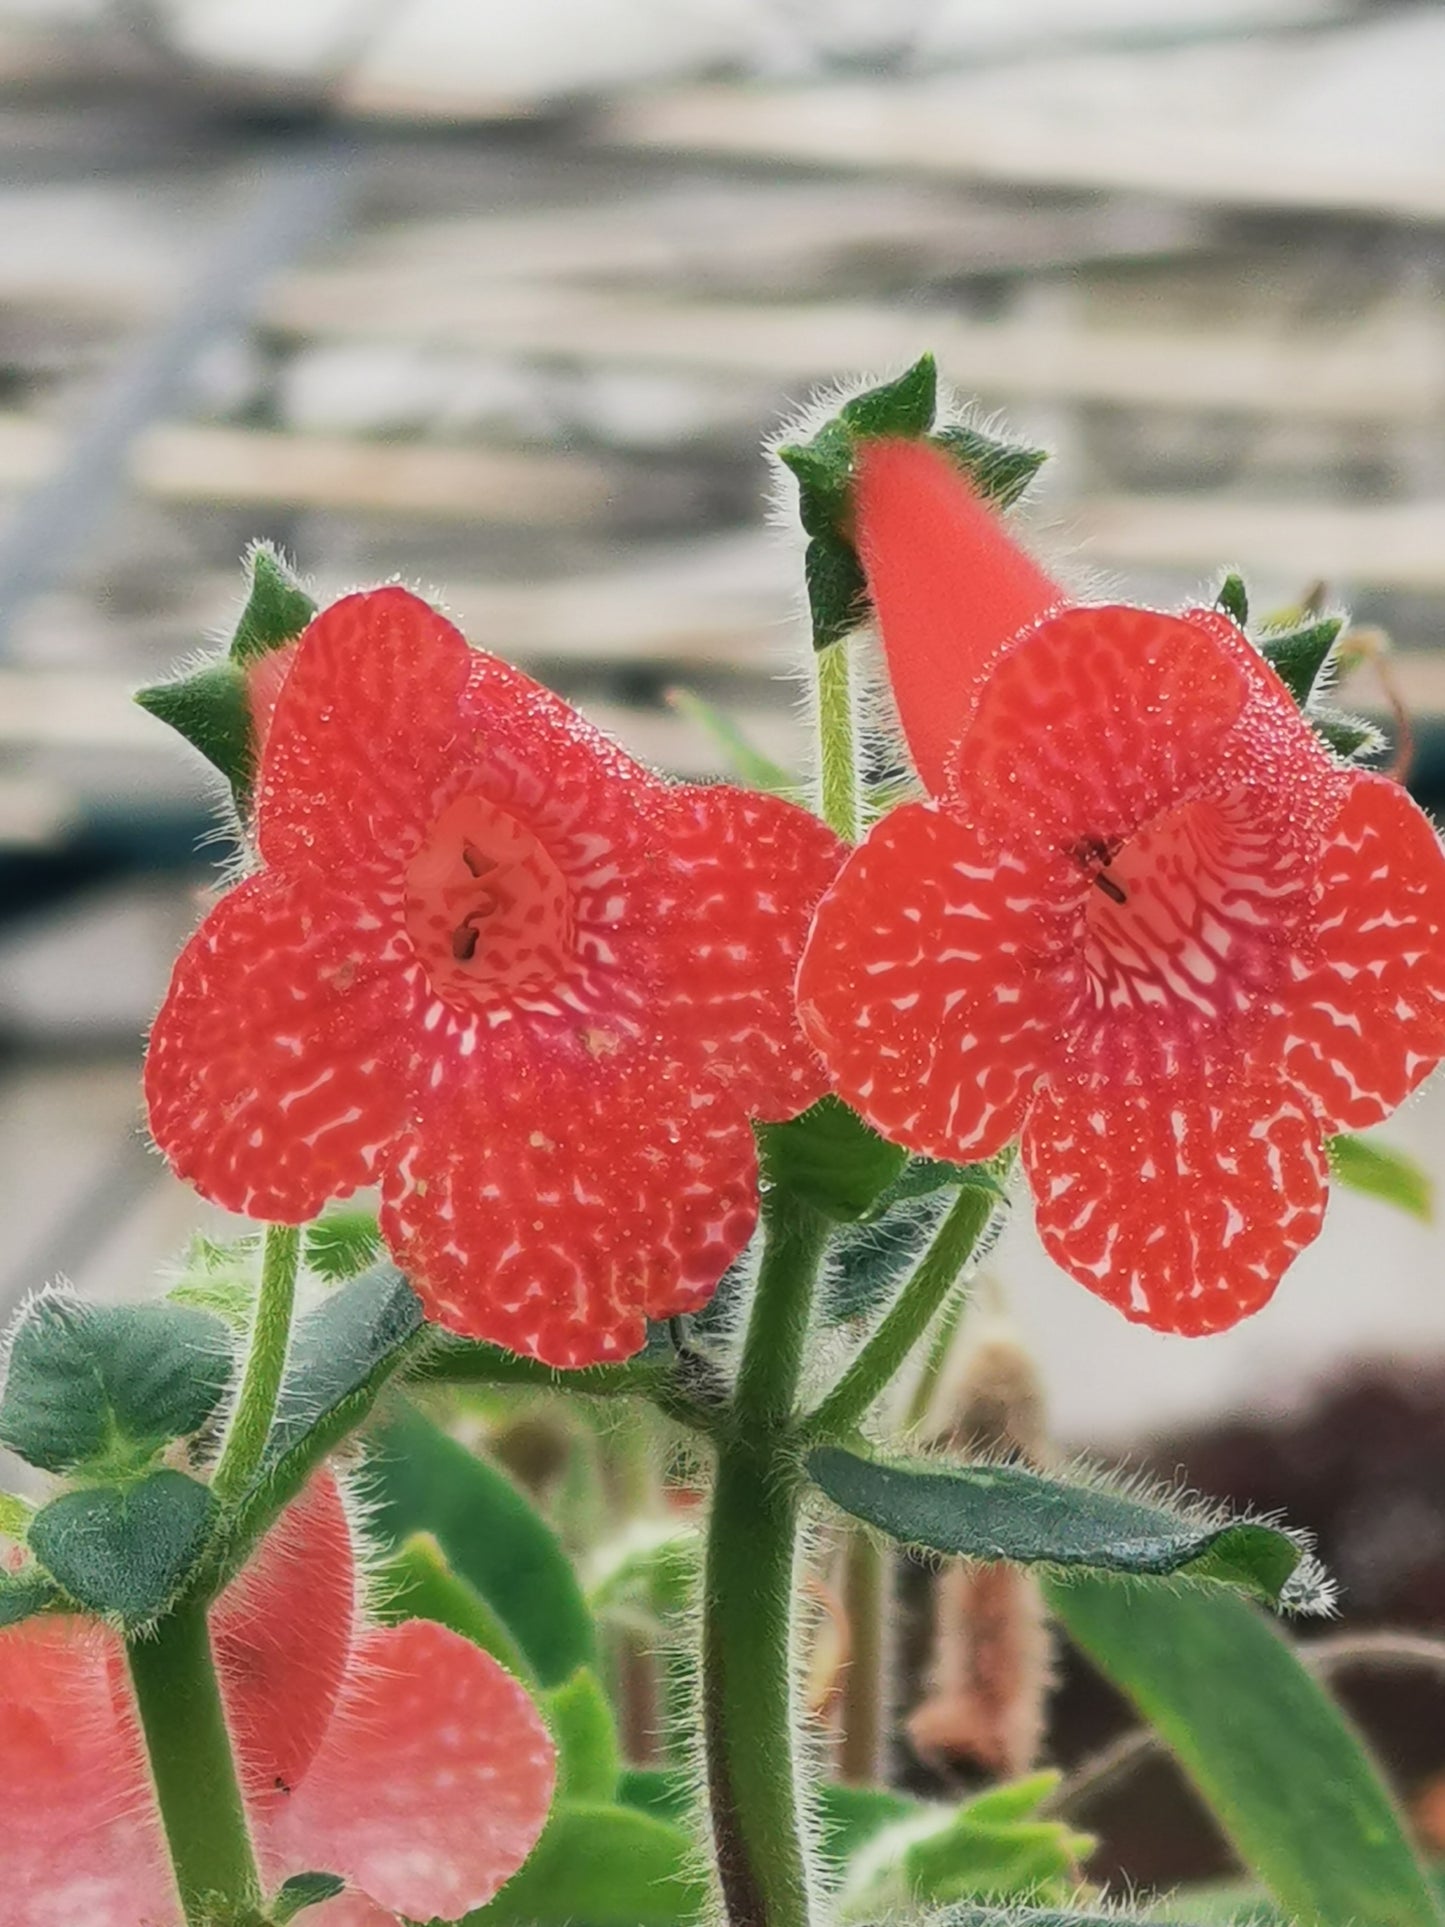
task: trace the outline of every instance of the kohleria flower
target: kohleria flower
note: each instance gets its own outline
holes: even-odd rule
[[[946,460],[919,444],[879,441],[861,454],[857,530],[902,726],[931,800],[896,808],[852,855],[820,908],[798,978],[801,1016],[840,1093],[886,1135],[926,1155],[985,1159],[1019,1134],[1043,1243],[1063,1268],[1137,1322],[1192,1335],[1227,1327],[1265,1304],[1290,1260],[1318,1233],[1327,1194],[1326,1135],[1383,1119],[1445,1055],[1445,860],[1431,825],[1396,783],[1334,761],[1244,633],[1219,612],[1076,606],[1011,540]]]
[[[546,1818],[554,1781],[554,1750],[539,1715],[522,1687],[489,1655],[451,1631],[422,1620],[379,1629],[357,1623],[356,1571],[349,1526],[333,1481],[323,1474],[294,1502],[211,1612],[212,1645],[261,1875],[270,1890],[300,1871],[327,1871],[348,1879],[348,1891],[303,1916],[318,1927],[392,1927],[400,1919],[456,1918],[485,1903],[526,1859]],[[5,1927],[181,1927],[182,1920],[118,1640],[102,1626],[44,1616],[0,1632],[0,1778],[5,1786],[0,1879]]]
[[[465,640],[416,596],[393,587],[346,598],[316,618],[295,648],[263,744],[253,830],[262,868],[221,899],[182,955],[148,1046],[146,1088],[152,1133],[176,1170],[214,1202],[263,1220],[304,1222],[330,1198],[379,1181],[384,1235],[436,1321],[565,1367],[628,1354],[642,1343],[645,1322],[699,1307],[750,1235],[758,1208],[752,1118],[786,1119],[819,1097],[827,1082],[798,1029],[791,988],[810,913],[842,855],[830,833],[798,807],[731,788],[668,784],[641,768],[549,692]]]

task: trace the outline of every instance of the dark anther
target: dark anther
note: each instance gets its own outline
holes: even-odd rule
[[[480,933],[475,924],[469,919],[456,926],[452,934],[452,953],[457,962],[470,962],[476,953]]]
[[[1115,903],[1122,905],[1127,902],[1127,896],[1122,887],[1108,874],[1107,870],[1101,870],[1094,880],[1096,885]]]

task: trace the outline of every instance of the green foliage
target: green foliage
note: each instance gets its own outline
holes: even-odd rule
[[[682,1829],[640,1811],[614,1805],[558,1803],[531,1858],[489,1905],[468,1915],[463,1927],[638,1927],[678,1927],[703,1918],[708,1890],[688,1835]]]
[[[305,1233],[302,1259],[311,1272],[331,1283],[339,1283],[357,1275],[383,1259],[383,1246],[375,1213],[352,1207],[339,1207],[329,1211],[311,1225]]]
[[[801,786],[794,776],[753,744],[730,716],[687,688],[672,688],[667,693],[667,701],[673,709],[703,730],[721,752],[729,769],[744,784],[759,791],[791,799],[797,798]]]
[[[966,475],[980,495],[998,510],[1006,510],[1020,500],[1048,457],[1045,450],[998,441],[966,425],[946,427],[930,438]]]
[[[684,1516],[675,1516],[631,1526],[614,1544],[601,1546],[594,1558],[587,1600],[595,1616],[634,1608],[654,1620],[664,1620],[683,1608],[697,1580],[702,1543],[697,1522]]]
[[[1376,1770],[1347,1722],[1275,1627],[1247,1603],[1222,1591],[1123,1586],[1103,1579],[1080,1578],[1047,1583],[1049,1601],[1074,1641],[1161,1734],[1220,1822],[1240,1856],[1286,1909],[1330,1927],[1368,1921],[1371,1927],[1440,1927],[1441,1914]]]
[[[251,579],[248,598],[230,644],[230,659],[244,666],[298,638],[316,614],[316,604],[294,579],[275,549],[267,543],[256,543],[245,558]]]
[[[924,1251],[947,1201],[936,1195],[900,1199],[884,1212],[872,1208],[860,1222],[843,1227],[833,1241],[829,1257],[827,1284],[821,1313],[830,1324],[871,1318],[889,1303],[904,1276]]]
[[[14,1574],[0,1571],[0,1629],[19,1623],[57,1604],[60,1596],[54,1584],[42,1573],[31,1567]]]
[[[100,1306],[59,1290],[36,1297],[21,1312],[14,1327],[0,1417],[0,1441],[38,1468],[54,1472],[127,1472],[143,1466],[169,1441],[196,1433],[208,1422],[224,1394],[233,1371],[232,1338],[224,1322],[198,1309],[165,1303]]]
[[[234,1333],[248,1333],[252,1321],[258,1290],[261,1237],[254,1235],[223,1242],[196,1233],[189,1242],[179,1272],[167,1296],[169,1302],[189,1306],[215,1315]]]
[[[851,1222],[863,1216],[899,1174],[907,1160],[907,1152],[887,1142],[839,1099],[829,1094],[788,1124],[762,1126],[759,1135],[767,1177],[775,1186],[803,1199],[835,1222]]]
[[[376,1434],[371,1470],[377,1505],[375,1522],[382,1535],[398,1545],[419,1531],[433,1533],[454,1572],[470,1584],[509,1630],[541,1685],[558,1686],[595,1657],[592,1621],[571,1566],[554,1534],[512,1483],[492,1465],[479,1460],[414,1408],[403,1405]]]
[[[1247,626],[1249,613],[1249,598],[1244,580],[1238,573],[1232,572],[1225,576],[1215,598],[1215,606],[1228,616],[1242,629]]]
[[[542,1696],[542,1709],[557,1748],[558,1760],[557,1799],[570,1802],[612,1802],[617,1793],[622,1764],[618,1738],[610,1704],[593,1670],[582,1666],[566,1682]]]
[[[161,1468],[128,1485],[88,1487],[63,1494],[39,1510],[32,1524],[29,1543],[36,1559],[77,1604],[130,1630],[154,1620],[173,1603],[201,1560],[209,1539],[215,1508],[209,1489],[180,1472]]]
[[[1260,651],[1282,680],[1301,709],[1307,709],[1316,695],[1321,679],[1334,653],[1344,626],[1343,616],[1334,615],[1309,618],[1300,624],[1280,629],[1266,629],[1260,637]]]
[[[339,1876],[327,1873],[311,1872],[294,1875],[285,1881],[269,1905],[268,1912],[275,1927],[284,1927],[301,1912],[338,1896],[345,1890],[345,1881]]]
[[[1095,1485],[1047,1477],[1017,1465],[941,1465],[930,1462],[888,1463],[835,1447],[823,1447],[808,1455],[807,1472],[837,1506],[901,1541],[955,1557],[1106,1571],[1140,1577],[1169,1575],[1235,1587],[1275,1603],[1306,1604],[1318,1578],[1298,1543],[1284,1532],[1261,1524],[1204,1517],[1157,1502],[1145,1502]]]
[[[1384,739],[1380,730],[1366,720],[1326,707],[1312,705],[1305,713],[1310,725],[1331,750],[1347,761],[1359,760],[1375,754],[1383,747]]]
[[[533,1684],[529,1663],[510,1631],[474,1587],[453,1572],[436,1538],[428,1532],[412,1533],[381,1565],[378,1572],[378,1617],[385,1623],[397,1623],[410,1619],[425,1619],[448,1627],[486,1651],[516,1677]]]
[[[1428,1223],[1433,1222],[1434,1185],[1427,1171],[1414,1159],[1395,1148],[1353,1135],[1338,1135],[1328,1141],[1330,1165],[1335,1178],[1349,1188],[1384,1201]]]

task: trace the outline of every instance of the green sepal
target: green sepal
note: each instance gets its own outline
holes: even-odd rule
[[[839,410],[839,418],[856,439],[892,437],[912,439],[922,437],[932,428],[936,416],[938,381],[935,357],[927,352],[898,377],[852,396]]]
[[[160,1469],[130,1484],[88,1487],[65,1493],[41,1509],[33,1520],[28,1543],[36,1559],[71,1599],[87,1611],[131,1631],[156,1619],[175,1602],[206,1551],[217,1509],[210,1489],[179,1471]]]
[[[852,1222],[862,1217],[899,1175],[908,1159],[906,1151],[884,1139],[837,1097],[829,1094],[791,1122],[759,1128],[763,1167],[769,1182],[804,1199],[836,1222]]]
[[[822,1447],[808,1455],[807,1473],[836,1506],[902,1542],[954,1557],[1110,1573],[1142,1579],[1168,1577],[1219,1584],[1295,1610],[1324,1610],[1330,1599],[1314,1562],[1291,1534],[1253,1521],[1205,1516],[1090,1484],[1048,1477],[1014,1464],[951,1465],[932,1461],[887,1462],[837,1447]]]
[[[434,1534],[420,1531],[409,1536],[377,1569],[378,1618],[390,1625],[419,1618],[448,1627],[490,1654],[508,1671],[528,1685],[535,1684],[529,1662],[505,1623],[475,1588],[454,1572]]]
[[[826,534],[812,537],[805,552],[804,569],[812,626],[814,650],[819,652],[839,642],[857,628],[867,612],[867,582],[853,543],[840,535]]]
[[[292,1876],[286,1880],[269,1903],[267,1910],[269,1920],[277,1927],[284,1927],[303,1911],[337,1897],[345,1891],[346,1882],[341,1876],[320,1872],[307,1872]]]
[[[964,473],[980,496],[1001,512],[1017,504],[1048,458],[1047,450],[1000,441],[964,424],[944,428],[927,439],[942,450]]]
[[[250,591],[229,648],[230,660],[242,666],[289,644],[302,634],[317,612],[317,605],[290,573],[275,548],[264,542],[253,545],[245,560],[251,576]]]
[[[1215,597],[1214,606],[1225,614],[1241,629],[1247,628],[1249,612],[1249,599],[1246,585],[1242,576],[1236,572],[1230,572],[1223,580]]]
[[[620,1747],[611,1708],[597,1676],[589,1667],[581,1667],[569,1679],[543,1696],[540,1706],[557,1748],[557,1800],[612,1802],[616,1797],[622,1766]]]
[[[1331,1169],[1337,1181],[1352,1189],[1396,1206],[1426,1223],[1434,1221],[1434,1187],[1430,1175],[1421,1164],[1396,1148],[1353,1135],[1341,1134],[1326,1141]]]
[[[4,1394],[0,1401],[0,1441],[39,1469],[60,1473],[84,1470],[93,1475],[120,1475],[140,1469],[172,1440],[193,1435],[206,1425],[226,1393],[234,1367],[231,1333],[219,1318],[193,1307],[167,1303],[96,1305],[66,1290],[40,1294],[24,1307],[13,1327]]]
[[[1358,761],[1376,754],[1384,747],[1384,736],[1378,728],[1364,719],[1331,708],[1312,706],[1303,713],[1314,731],[1336,755],[1347,761]]]
[[[1324,672],[1335,650],[1344,627],[1344,617],[1331,615],[1319,617],[1283,630],[1265,630],[1260,636],[1258,645],[1262,654],[1282,680],[1301,709],[1309,709]]]
[[[338,1207],[326,1213],[309,1227],[304,1236],[303,1258],[308,1270],[330,1283],[338,1283],[360,1274],[383,1257],[383,1244],[375,1213],[352,1207]]]
[[[0,1571],[0,1629],[17,1624],[60,1603],[62,1595],[50,1579],[32,1566],[14,1574]]]
[[[243,668],[228,658],[220,658],[174,680],[141,688],[135,695],[135,702],[181,735],[225,777],[239,801],[248,801],[253,781],[252,727],[248,686]]]

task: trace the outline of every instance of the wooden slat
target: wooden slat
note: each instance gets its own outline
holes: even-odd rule
[[[1445,412],[1445,333],[1428,325],[1401,327],[1397,337],[1362,334],[1333,341],[1243,331],[1112,328],[1030,315],[975,322],[939,309],[894,309],[861,303],[765,304],[672,300],[647,293],[531,288],[455,289],[397,277],[329,271],[294,275],[279,284],[264,304],[268,322],[295,335],[404,340],[470,348],[480,354],[677,369],[721,377],[747,376],[781,389],[906,365],[929,347],[958,389],[998,400],[1090,402],[1328,420],[1414,423]]]

